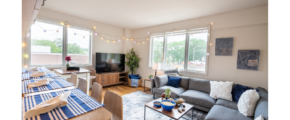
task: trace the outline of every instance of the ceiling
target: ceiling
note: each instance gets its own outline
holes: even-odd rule
[[[136,29],[153,26],[185,20],[190,19],[206,16],[227,12],[237,10],[260,6],[268,4],[268,0],[46,0],[44,8],[45,8],[64,13],[83,18],[119,27],[131,29]]]

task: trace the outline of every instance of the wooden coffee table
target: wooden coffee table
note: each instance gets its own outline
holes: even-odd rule
[[[185,104],[185,111],[181,112],[182,113],[178,112],[178,107],[176,106],[170,111],[165,110],[161,107],[158,107],[160,108],[154,106],[153,102],[156,101],[160,101],[161,103],[161,98],[154,100],[145,104],[144,109],[144,120],[146,119],[146,107],[147,107],[158,112],[171,118],[177,120],[179,119],[184,115],[191,110],[192,110],[192,113],[193,111],[193,105],[187,103],[183,103],[184,106]],[[193,118],[193,113],[192,114],[192,120]]]

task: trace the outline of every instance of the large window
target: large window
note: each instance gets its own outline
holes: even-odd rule
[[[207,74],[207,61],[208,43],[209,31],[207,27],[205,28],[201,28],[181,31],[177,32],[173,32],[165,33],[161,37],[157,37],[153,35],[151,37],[150,58],[149,63],[149,67],[151,67],[153,62],[154,63],[160,63],[162,68],[160,69],[164,69],[177,68],[181,71],[195,72],[203,74]]]
[[[70,27],[63,26],[58,23],[50,22],[51,21],[38,20],[32,25],[30,35],[30,58],[30,66],[37,66],[39,65],[44,66],[65,66],[66,63],[64,59],[67,56],[71,56],[71,60],[70,65],[74,66],[75,65],[79,66],[80,65],[91,65],[91,30],[83,28],[84,29],[72,26]]]

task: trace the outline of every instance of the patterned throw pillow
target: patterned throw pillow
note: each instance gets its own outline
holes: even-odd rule
[[[244,92],[247,90],[251,89],[255,89],[247,86],[245,86],[238,84],[237,84],[233,87],[232,92],[232,97],[233,101],[238,102],[240,97],[243,93]],[[256,88],[257,92],[258,92],[258,91]]]
[[[232,101],[232,96],[231,94],[233,82],[222,82],[214,81],[210,81],[210,85],[211,89],[210,92],[210,96],[215,99],[221,98],[224,99],[231,101]]]
[[[256,105],[259,99],[259,95],[257,91],[255,90],[248,90],[244,92],[241,96],[238,103],[238,108],[239,112],[245,116],[253,116],[254,114]]]

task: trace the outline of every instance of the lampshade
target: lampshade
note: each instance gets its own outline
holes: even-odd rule
[[[157,63],[153,63],[152,68],[152,69],[157,70],[159,69],[159,65],[158,67],[159,64]]]

